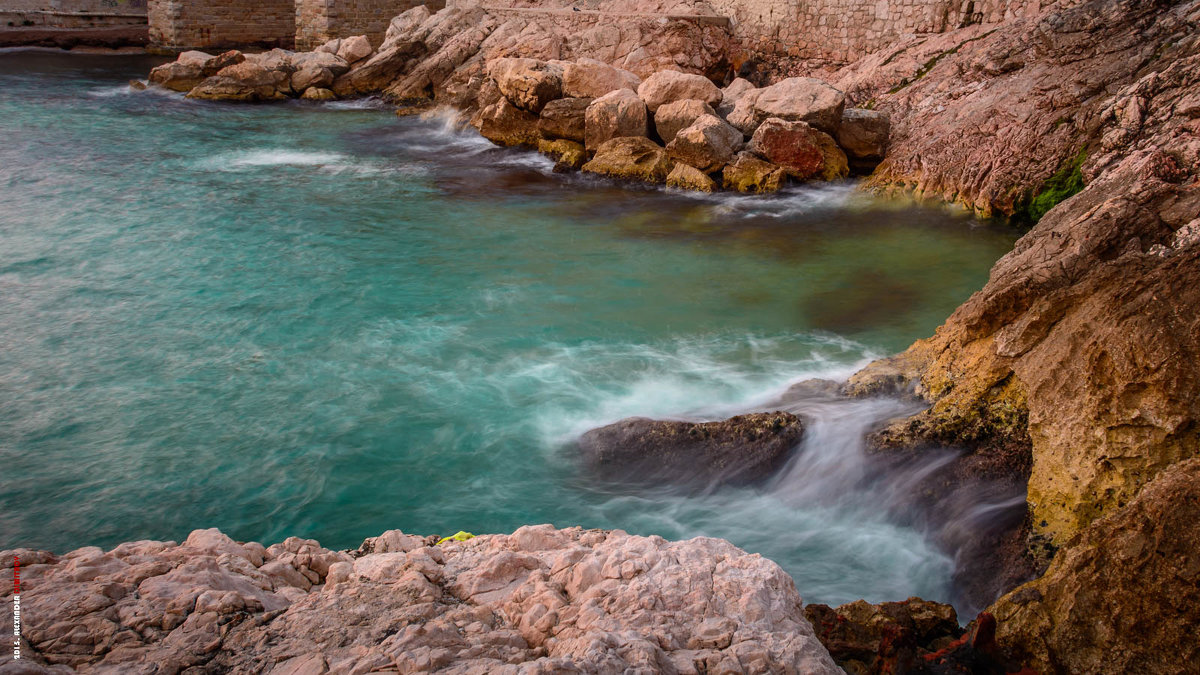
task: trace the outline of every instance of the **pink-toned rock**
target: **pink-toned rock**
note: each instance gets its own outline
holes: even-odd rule
[[[540,136],[538,129],[538,116],[514,105],[506,98],[502,97],[499,101],[480,111],[475,121],[481,135],[495,143],[503,146],[536,147]]]
[[[654,124],[659,137],[664,144],[669,144],[675,137],[678,132],[690,126],[699,118],[704,115],[717,115],[710,105],[702,101],[694,99],[687,99],[666,104],[660,107],[654,114]]]
[[[717,110],[723,117],[727,117],[741,99],[748,93],[757,89],[751,82],[743,78],[737,77],[731,83],[722,89],[722,100]]]
[[[368,57],[375,51],[366,35],[359,35],[342,39],[337,48],[336,55],[347,63],[351,65]]]
[[[841,122],[846,99],[843,93],[825,82],[815,78],[797,77],[786,79],[773,85],[757,90],[754,94],[744,93],[742,101],[752,101],[755,120],[760,123],[769,118],[777,118],[789,121],[803,121],[828,134],[836,134]]]
[[[671,70],[665,70],[653,74],[638,86],[637,92],[652,113],[656,112],[660,106],[677,101],[689,99],[701,100],[711,106],[718,106],[722,99],[722,91],[707,78],[699,75],[689,74]]]
[[[632,89],[621,89],[604,95],[594,100],[587,108],[585,114],[585,147],[589,150],[595,150],[603,143],[614,138],[641,136],[646,136],[648,119],[646,106]]]
[[[770,118],[758,127],[749,145],[750,151],[785,169],[789,175],[800,180],[821,177],[828,180],[844,175],[845,154],[838,163],[836,154],[841,152],[827,135],[802,122]]]
[[[640,78],[628,71],[616,68],[604,62],[588,58],[582,58],[565,66],[562,80],[563,96],[578,98],[598,98],[611,92],[623,89],[636,90],[641,83]]]
[[[743,144],[742,133],[716,116],[706,114],[701,116],[691,125],[677,134],[667,147],[668,154],[673,160],[688,164],[706,173],[719,170],[732,159]]]
[[[203,81],[188,93],[188,98],[215,100],[247,101],[284,100],[290,92],[290,73],[282,70],[269,69],[258,62],[248,60],[242,63],[228,67]]]
[[[202,64],[179,61],[175,61],[158,66],[151,70],[148,77],[149,82],[175,91],[184,92],[190,91],[205,79]]]
[[[536,59],[520,58],[500,58],[487,64],[487,74],[497,85],[500,91],[513,105],[532,113],[540,113],[546,104],[562,96],[562,68]]]
[[[565,139],[581,143],[585,141],[586,121],[586,111],[593,99],[583,98],[563,98],[548,103],[542,110],[539,117],[538,128],[544,139]]]

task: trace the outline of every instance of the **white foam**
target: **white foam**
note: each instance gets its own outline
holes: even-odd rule
[[[385,173],[421,173],[422,169],[412,166],[391,166],[337,152],[296,150],[292,149],[266,148],[223,153],[197,161],[193,165],[199,169],[209,171],[245,172],[281,167],[310,168],[325,173],[350,173],[362,175],[375,175]]]

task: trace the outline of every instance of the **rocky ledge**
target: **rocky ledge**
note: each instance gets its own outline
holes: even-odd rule
[[[311,540],[292,538],[272,546],[236,542],[215,529],[194,531],[183,543],[147,541],[125,543],[107,552],[92,546],[58,556],[41,550],[0,551],[0,569],[7,578],[16,562],[21,570],[22,660],[13,663],[9,649],[0,655],[0,673],[82,672],[143,673],[260,672],[297,674],[390,672],[519,673],[607,672],[644,673],[841,673],[804,616],[800,597],[790,577],[777,564],[718,539],[698,538],[680,542],[608,531],[523,526],[513,534],[444,541],[391,531],[365,541],[356,551],[332,551]],[[1,600],[11,604],[11,586]]]

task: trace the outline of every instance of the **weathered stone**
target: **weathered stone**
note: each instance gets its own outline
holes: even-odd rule
[[[203,70],[205,77],[212,76],[227,67],[241,63],[245,61],[245,55],[241,52],[237,50],[230,50],[208,59],[203,64]]]
[[[335,54],[348,64],[352,65],[370,56],[374,51],[369,39],[364,35],[358,35],[341,39]]]
[[[377,93],[387,88],[412,60],[425,55],[425,44],[418,42],[401,42],[386,50],[381,50],[366,60],[358,63],[346,73],[336,79],[332,88],[339,97],[347,97],[364,94]]]
[[[788,121],[802,121],[828,134],[835,135],[841,123],[845,104],[845,97],[843,93],[825,82],[814,78],[798,77],[787,79],[754,92],[746,92],[739,103],[748,102],[752,107],[755,122],[760,124],[768,118],[777,118]]]
[[[671,163],[664,149],[643,136],[614,138],[604,142],[597,147],[593,159],[582,166],[582,171],[620,179],[659,183],[665,180],[671,169]]]
[[[715,181],[705,173],[687,164],[677,162],[667,177],[667,186],[687,190],[705,192],[714,192],[718,187]]]
[[[646,107],[636,93],[629,89],[621,89],[606,94],[596,99],[585,109],[585,146],[590,150],[594,150],[609,139],[646,135],[648,118]]]
[[[328,90],[335,80],[335,76],[328,68],[312,65],[300,69],[291,75],[291,89],[302,94],[311,87]]]
[[[337,96],[332,90],[325,88],[311,87],[304,91],[300,98],[313,101],[324,101],[337,100]]]
[[[148,81],[153,84],[176,91],[185,92],[190,91],[206,78],[204,74],[202,65],[175,61],[156,67],[149,72]]]
[[[828,180],[845,176],[848,170],[846,157],[829,136],[803,122],[769,118],[757,128],[749,145],[750,151],[785,169],[790,176],[802,180],[818,177]]]
[[[836,137],[838,144],[851,160],[881,161],[886,153],[890,129],[890,120],[886,114],[878,111],[855,108],[848,108],[844,110],[842,121]]]
[[[637,90],[637,94],[646,104],[652,114],[661,106],[672,102],[691,99],[701,100],[711,106],[718,106],[722,99],[722,91],[710,80],[702,76],[684,73],[672,70],[665,70],[654,74],[641,83]]]
[[[963,635],[954,609],[950,605],[910,598],[906,601],[870,604],[860,599],[833,609],[823,604],[810,604],[805,607],[805,614],[819,638],[839,665],[848,672],[866,675],[909,672],[926,656],[939,651]]]
[[[586,152],[582,143],[570,140],[562,139],[548,140],[543,138],[538,141],[538,151],[543,154],[555,160],[555,170],[561,172],[581,169],[587,158]]]
[[[746,193],[770,193],[778,191],[783,185],[786,174],[782,168],[759,158],[746,151],[736,154],[733,162],[723,168],[723,188]]]
[[[586,111],[593,99],[585,98],[564,98],[548,102],[541,111],[538,124],[539,131],[545,139],[564,139],[583,143],[585,139],[586,119]]]
[[[784,464],[803,436],[803,423],[789,412],[747,414],[716,422],[698,423],[633,418],[587,432],[578,442],[584,464],[592,473],[605,480],[657,484],[667,483],[705,487],[722,484],[745,484],[764,479]]]
[[[712,115],[704,114],[691,125],[677,134],[667,147],[668,154],[674,161],[688,164],[704,172],[718,171],[730,161],[743,144],[743,136],[740,132],[719,118]]]
[[[739,77],[734,79],[731,83],[722,89],[722,99],[720,104],[717,108],[719,115],[725,118],[733,111],[737,103],[748,93],[757,89],[751,82],[743,78]]]
[[[188,98],[215,100],[248,101],[279,100],[287,97],[286,92],[290,92],[290,74],[284,71],[268,69],[257,62],[248,60],[242,63],[225,68],[215,75],[203,81],[188,93]]]
[[[669,144],[675,137],[678,132],[690,126],[699,118],[704,115],[716,116],[716,113],[710,105],[702,101],[694,99],[687,99],[665,104],[658,109],[653,116],[655,127],[659,137],[664,144]]]
[[[562,96],[562,69],[558,66],[534,59],[520,58],[503,58],[489,62],[487,66],[487,74],[497,85],[501,93],[514,105],[524,110],[534,113],[540,113],[546,104]]]
[[[478,118],[478,128],[481,135],[499,145],[511,146],[536,147],[540,138],[538,130],[538,116],[515,106],[503,97],[500,101],[482,110]]]
[[[575,98],[599,98],[611,92],[623,89],[637,90],[642,81],[631,72],[617,68],[598,60],[587,58],[581,58],[565,66],[562,80],[563,96]]]

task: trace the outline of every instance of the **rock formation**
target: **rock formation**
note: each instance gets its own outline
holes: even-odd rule
[[[608,672],[722,672],[841,673],[806,621],[794,583],[775,563],[741,551],[723,540],[698,538],[681,543],[608,531],[526,526],[509,535],[489,535],[445,543],[392,531],[368,540],[355,552],[331,551],[310,540],[292,538],[272,546],[236,542],[214,529],[194,531],[184,543],[133,541],[106,552],[92,546],[61,555],[29,550],[0,551],[0,571],[8,573],[19,558],[22,581],[22,661],[13,664],[10,649],[0,653],[0,672],[184,672],[360,673],[383,671],[414,673],[445,669],[457,673]]]

